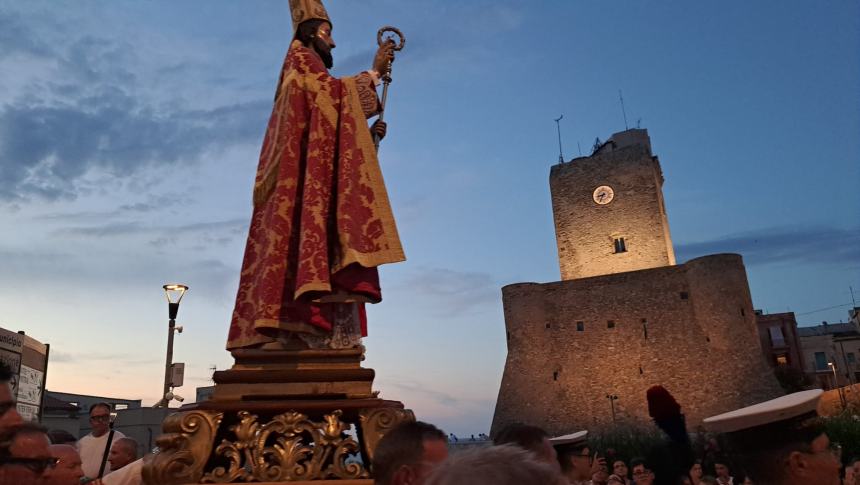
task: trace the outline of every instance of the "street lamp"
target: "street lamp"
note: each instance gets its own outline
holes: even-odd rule
[[[610,402],[612,417],[613,423],[617,422],[616,421],[616,416],[614,407],[614,403],[617,399],[618,401],[618,396],[613,394],[607,394],[606,397]]]
[[[847,404],[845,396],[843,393],[843,389],[838,384],[837,378],[836,367],[833,362],[828,362],[828,366],[831,368],[833,375],[834,382],[834,386],[837,390],[840,398],[840,402],[844,409]]]
[[[172,391],[171,393],[172,381],[171,383],[174,332],[182,333],[182,327],[175,326],[175,320],[177,316],[180,303],[185,293],[190,288],[182,284],[165,284],[163,287],[168,303],[169,322],[167,352],[166,359],[164,385],[162,397],[160,405],[165,408],[169,407],[169,401],[174,398]]]

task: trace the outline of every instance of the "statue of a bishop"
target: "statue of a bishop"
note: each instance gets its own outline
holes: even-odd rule
[[[280,349],[347,348],[358,346],[367,329],[365,304],[382,301],[377,266],[405,260],[371,135],[385,136],[386,126],[378,121],[370,128],[367,119],[379,113],[381,107],[375,90],[381,76],[387,75],[393,55],[393,42],[383,42],[376,54],[372,68],[353,77],[333,78],[327,70],[332,67],[332,24],[320,0],[290,0],[294,35],[282,69],[273,108],[261,150],[253,194],[254,205],[235,306],[228,335],[227,350],[249,347]]]

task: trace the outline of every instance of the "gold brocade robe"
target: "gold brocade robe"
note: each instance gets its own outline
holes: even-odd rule
[[[366,119],[379,111],[378,99],[369,73],[337,79],[329,75],[318,55],[294,40],[284,63],[273,109],[263,143],[254,189],[254,208],[242,267],[238,292],[227,341],[227,349],[234,349],[267,342],[292,331],[320,335],[332,331],[332,323],[340,306],[358,304],[362,335],[366,335],[365,303],[382,301],[376,266],[405,260],[371,136]]]

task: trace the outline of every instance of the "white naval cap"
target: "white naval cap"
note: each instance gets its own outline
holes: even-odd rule
[[[703,422],[705,427],[711,431],[729,433],[758,427],[792,419],[815,412],[820,398],[823,393],[822,389],[817,389],[793,393],[774,399],[736,410],[707,418]]]
[[[550,443],[554,446],[569,445],[585,445],[587,441],[588,432],[587,430],[583,430],[574,433],[551,438],[549,439]]]

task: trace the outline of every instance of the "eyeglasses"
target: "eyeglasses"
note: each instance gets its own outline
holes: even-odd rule
[[[52,457],[34,458],[12,457],[2,457],[0,460],[0,466],[9,465],[19,465],[27,468],[37,474],[41,474],[48,468],[52,468],[56,466],[59,460],[58,458]]]
[[[107,415],[96,415],[90,416],[90,420],[92,421],[101,422],[108,422],[110,418],[110,414],[105,414]]]
[[[16,402],[14,401],[2,401],[4,402],[0,402],[0,415],[1,415],[5,414],[8,410],[16,407]]]

